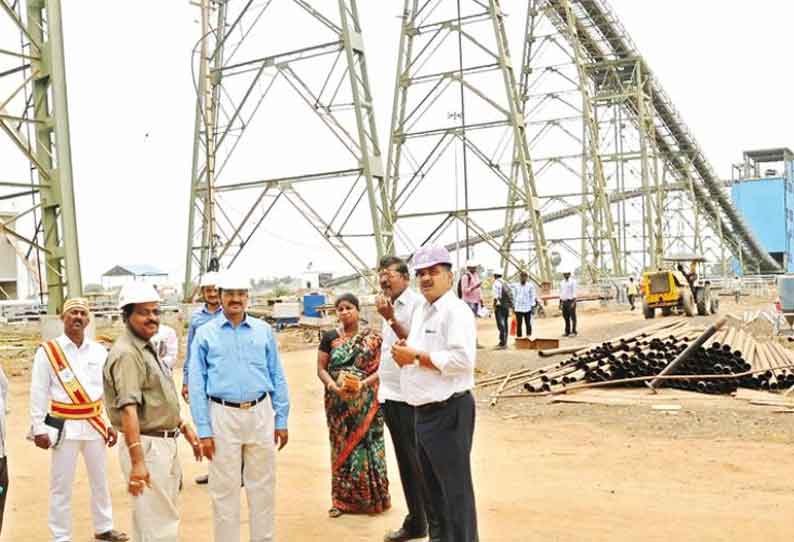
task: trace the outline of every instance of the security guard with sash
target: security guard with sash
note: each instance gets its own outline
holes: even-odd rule
[[[61,315],[64,326],[64,334],[41,345],[35,353],[32,372],[30,409],[32,438],[38,448],[51,450],[52,460],[51,465],[48,521],[54,542],[66,542],[71,540],[71,497],[78,455],[83,455],[91,490],[91,506],[95,540],[121,542],[129,540],[127,535],[113,529],[112,507],[106,472],[106,446],[113,447],[117,440],[117,432],[106,424],[102,416],[103,383],[102,372],[107,355],[105,348],[98,343],[85,337],[85,330],[90,320],[89,305],[85,299],[76,298],[65,301]]]

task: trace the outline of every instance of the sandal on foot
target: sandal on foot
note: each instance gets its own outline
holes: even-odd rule
[[[344,512],[336,507],[331,507],[333,508],[329,509],[328,514],[330,518],[337,518],[344,514]]]

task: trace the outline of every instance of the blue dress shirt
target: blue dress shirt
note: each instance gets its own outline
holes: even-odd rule
[[[200,438],[213,437],[213,432],[209,415],[209,396],[232,402],[242,403],[255,400],[268,392],[275,414],[275,429],[286,429],[289,410],[288,390],[272,328],[266,323],[249,315],[235,328],[223,314],[198,329],[191,350],[191,361],[189,369],[189,383],[190,409]]]
[[[196,332],[198,328],[222,314],[222,307],[219,306],[215,312],[210,312],[205,305],[192,313],[189,325],[187,337],[187,349],[183,367],[183,384],[188,384],[188,370],[191,353],[191,346]]]

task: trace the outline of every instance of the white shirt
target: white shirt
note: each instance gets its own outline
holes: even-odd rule
[[[429,354],[432,362],[441,372],[426,368],[411,365],[402,367],[400,372],[402,396],[407,403],[417,406],[446,400],[455,393],[470,390],[474,385],[474,370],[476,358],[476,326],[474,316],[470,308],[450,290],[443,295],[432,304],[424,300],[415,310],[407,343],[411,347]]]
[[[531,312],[536,302],[535,286],[530,282],[528,280],[525,284],[517,283],[512,286],[514,301],[514,312],[525,313]]]
[[[379,377],[378,401],[382,403],[387,400],[404,402],[400,387],[400,369],[393,360],[390,348],[400,339],[389,324],[384,320],[382,330],[383,341],[381,348],[381,358],[378,371]],[[394,302],[394,320],[406,329],[410,330],[411,321],[416,308],[423,302],[423,297],[407,287]]]
[[[31,400],[30,411],[33,435],[43,434],[47,432],[44,420],[49,410],[50,400],[72,404],[71,400],[61,385],[42,347],[38,347],[34,357],[31,380]],[[103,368],[108,354],[105,348],[97,342],[85,339],[80,349],[64,334],[56,339],[64,352],[75,376],[80,382],[92,401],[100,400],[103,396]],[[64,430],[64,439],[83,440],[91,440],[103,438],[86,420],[66,420]]]
[[[160,323],[158,332],[149,340],[156,350],[161,361],[171,370],[177,361],[179,341],[175,330],[169,326]]]
[[[560,300],[571,300],[576,299],[576,280],[572,277],[567,280],[563,280],[560,285],[559,292],[559,296]]]
[[[0,368],[0,458],[5,457],[6,427],[6,417],[8,401],[8,386],[9,386],[7,378],[1,366]]]

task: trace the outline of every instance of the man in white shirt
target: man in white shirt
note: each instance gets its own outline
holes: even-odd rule
[[[381,356],[378,373],[379,377],[378,399],[383,410],[385,421],[392,438],[408,512],[400,528],[387,534],[384,538],[384,542],[402,542],[426,537],[429,529],[431,541],[437,539],[439,526],[427,504],[431,499],[422,476],[417,453],[414,407],[404,400],[400,386],[400,369],[392,359],[391,348],[397,342],[408,338],[411,321],[416,308],[425,301],[409,287],[410,279],[408,267],[402,259],[394,256],[385,256],[379,264],[379,279],[383,294],[376,297],[376,307],[383,318]]]
[[[528,280],[529,277],[527,272],[521,271],[519,276],[520,282],[512,286],[514,302],[514,312],[517,322],[517,337],[523,337],[523,324],[526,324],[527,337],[532,335],[531,319],[532,315],[532,311],[536,301],[536,294],[534,284]]]
[[[440,535],[432,542],[478,542],[477,521],[470,460],[475,418],[475,402],[470,390],[474,387],[474,369],[476,357],[476,328],[474,316],[470,308],[452,292],[453,277],[450,255],[443,246],[421,247],[414,255],[414,268],[425,300],[414,312],[408,339],[398,341],[392,348],[393,359],[401,369],[401,392],[405,401],[415,407],[417,448],[424,480],[431,494],[430,507],[440,520]]]
[[[494,273],[494,281],[492,285],[494,313],[496,320],[499,336],[499,341],[498,348],[503,349],[507,348],[507,344],[509,328],[508,324],[510,311],[513,307],[513,298],[511,289],[504,281],[500,272]]]
[[[164,324],[160,324],[158,331],[150,341],[158,353],[158,356],[167,367],[172,370],[177,360],[178,354],[178,347],[179,341],[175,330],[171,327]]]
[[[5,447],[6,439],[6,417],[8,400],[8,381],[1,365],[0,368],[0,535],[2,532],[3,518],[5,505],[8,492],[8,486],[9,482],[6,451]]]
[[[576,309],[576,282],[567,269],[563,274],[564,280],[561,282],[559,291],[562,314],[565,322],[565,331],[564,336],[568,337],[571,336],[575,337],[577,334],[576,328],[577,324]]]
[[[52,341],[47,341],[36,351],[32,367],[30,410],[33,440],[38,448],[48,449],[55,445],[50,435],[57,435],[57,425],[62,424],[63,440],[53,449],[50,478],[49,525],[54,542],[71,542],[71,497],[78,455],[82,452],[91,489],[92,514],[95,540],[121,542],[129,540],[127,535],[113,529],[112,508],[106,473],[106,446],[114,446],[117,440],[117,432],[102,419],[103,378],[102,373],[107,356],[107,350],[98,343],[85,338],[85,330],[90,320],[88,302],[80,297],[65,301],[62,312],[65,333]]]

